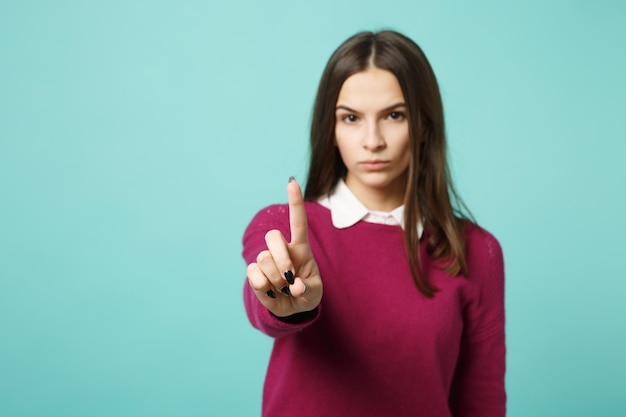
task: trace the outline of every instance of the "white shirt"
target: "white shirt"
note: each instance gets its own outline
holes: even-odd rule
[[[362,220],[367,222],[391,225],[400,225],[404,230],[404,204],[389,212],[373,211],[368,209],[352,192],[348,187],[342,178],[328,196],[321,197],[318,201],[321,205],[327,208],[331,211],[331,217],[333,226],[339,229],[347,228]],[[418,235],[421,238],[423,231],[423,227],[421,223],[417,223]]]

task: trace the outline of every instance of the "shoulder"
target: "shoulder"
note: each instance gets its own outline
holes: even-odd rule
[[[263,208],[256,213],[247,227],[245,234],[253,232],[262,231],[266,232],[270,230],[277,229],[285,232],[289,232],[289,208],[288,204],[274,204]],[[313,201],[304,201],[305,207],[309,224],[314,224],[325,218],[330,216],[329,210],[318,203]]]
[[[465,228],[466,250],[466,258],[470,275],[475,275],[476,271],[482,275],[486,273],[488,275],[503,275],[504,261],[502,246],[496,237],[490,232],[484,228],[472,223],[468,223]]]
[[[242,254],[247,263],[253,262],[261,251],[267,249],[265,240],[265,236],[268,231],[276,229],[281,231],[285,236],[288,229],[288,206],[285,204],[275,204],[266,207],[260,210],[255,214],[245,230],[242,238],[243,250]]]
[[[284,230],[289,225],[289,212],[287,204],[274,204],[265,207],[257,212],[250,221],[244,233],[244,239],[251,234],[255,234],[259,231],[264,233],[270,230],[275,229]]]
[[[503,344],[505,307],[505,274],[502,247],[494,235],[482,227],[473,224],[466,227],[466,258],[468,270],[467,280],[468,284],[468,299],[470,303],[468,309],[468,322],[467,329],[468,341],[477,342],[489,340]]]
[[[502,248],[500,243],[496,237],[490,232],[484,228],[473,223],[468,223],[465,227],[465,236],[468,253],[468,255],[475,253],[482,253],[487,256],[491,257],[498,256],[502,257]]]
[[[259,226],[265,223],[270,222],[282,222],[286,220],[288,221],[288,217],[289,209],[287,204],[275,204],[264,207],[255,214],[250,223],[250,226]]]

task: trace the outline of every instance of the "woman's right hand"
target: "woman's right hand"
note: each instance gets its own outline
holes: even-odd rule
[[[291,239],[289,244],[279,230],[271,230],[264,236],[268,249],[258,254],[256,261],[248,265],[247,272],[248,281],[260,302],[276,316],[283,317],[315,309],[321,302],[323,287],[318,267],[313,257],[308,239],[308,223],[302,194],[299,184],[291,178],[287,187],[289,207],[289,217],[291,233]]]

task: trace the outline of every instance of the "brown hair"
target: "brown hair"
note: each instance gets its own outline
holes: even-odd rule
[[[314,106],[311,130],[311,158],[304,196],[306,200],[315,200],[329,193],[341,178],[345,177],[347,171],[334,141],[336,119],[335,108],[340,90],[345,80],[354,73],[361,72],[372,66],[389,71],[395,75],[401,87],[406,103],[409,126],[411,160],[407,173],[407,185],[404,199],[405,209],[404,230],[408,259],[416,286],[426,297],[433,297],[438,289],[424,276],[420,260],[417,225],[422,220],[427,240],[427,252],[433,259],[443,261],[447,272],[452,276],[465,275],[467,271],[463,228],[467,218],[461,213],[461,209],[468,211],[456,192],[451,181],[446,155],[446,145],[443,106],[436,78],[430,64],[419,46],[402,34],[392,31],[358,33],[347,40],[335,50],[328,62],[321,78]]]

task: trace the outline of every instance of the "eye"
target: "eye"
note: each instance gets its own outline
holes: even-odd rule
[[[402,112],[395,111],[390,113],[389,112],[388,118],[392,119],[393,120],[401,120],[405,118],[405,114]]]
[[[359,118],[355,115],[353,114],[349,114],[342,116],[342,120],[347,123],[353,123],[357,121],[358,119]]]

